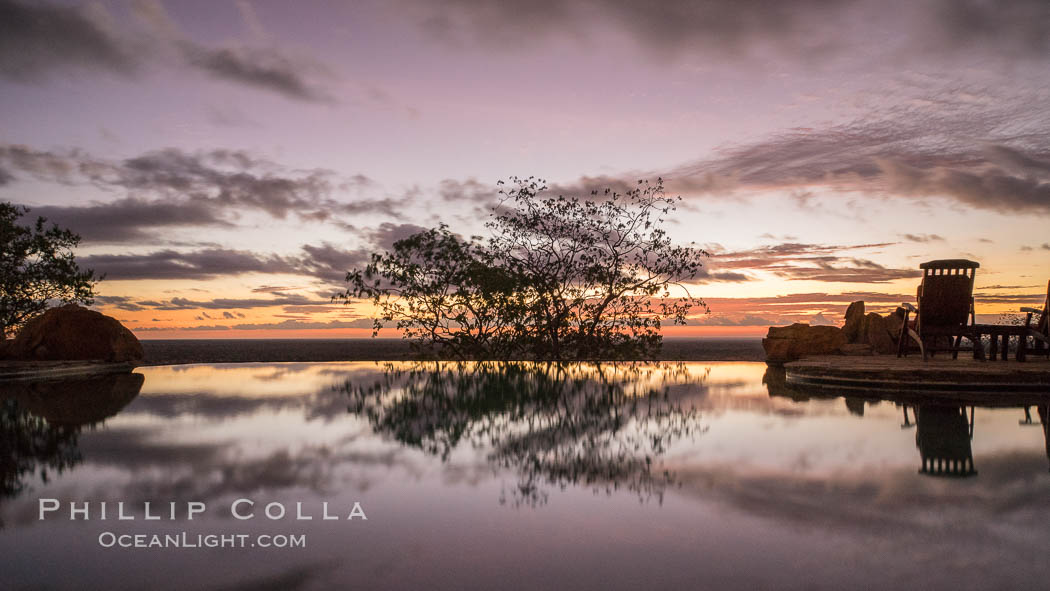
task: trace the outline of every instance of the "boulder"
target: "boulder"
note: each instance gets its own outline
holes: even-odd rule
[[[847,343],[841,328],[830,326],[811,326],[807,324],[797,323],[786,327],[770,327],[766,337],[762,342],[766,355],[767,363],[778,364],[808,356],[834,354],[838,353],[840,348]]]
[[[762,341],[762,345],[766,355],[766,363],[778,365],[791,360],[797,359],[797,357],[793,357],[792,348],[794,341],[787,339],[774,339],[766,337]]]
[[[783,340],[800,338],[804,332],[810,328],[810,324],[796,323],[791,325],[782,327],[774,326],[769,327],[766,339],[772,339]]]
[[[845,323],[842,330],[848,343],[855,343],[862,342],[858,340],[861,335],[865,313],[865,303],[862,301],[855,301],[848,306],[845,316]]]
[[[50,309],[26,323],[19,331],[11,346],[14,358],[22,360],[92,360],[112,362],[137,362],[143,358],[143,349],[137,338],[116,319],[74,304]]]
[[[890,333],[889,323],[885,318],[878,314],[873,312],[866,316],[866,323],[868,343],[877,354],[891,354],[896,353],[896,344]]]
[[[887,329],[890,331],[892,337],[895,342],[898,340],[905,312],[904,308],[898,307],[894,312],[886,316]]]

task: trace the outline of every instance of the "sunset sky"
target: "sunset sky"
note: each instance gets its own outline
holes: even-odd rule
[[[762,334],[768,325],[795,322],[838,323],[848,302],[862,298],[879,311],[913,298],[920,262],[937,258],[977,259],[977,312],[988,320],[1043,301],[1050,272],[1050,7],[1046,0],[851,0],[650,2],[623,0],[172,1],[0,2],[0,200],[18,203],[82,235],[81,265],[105,274],[95,305],[145,338],[366,337],[372,320],[369,306],[332,304],[347,272],[400,237],[443,221],[462,234],[479,233],[499,179],[535,175],[567,194],[663,176],[670,193],[684,197],[669,233],[680,243],[694,242],[713,254],[692,293],[705,298],[712,311],[667,334]]]

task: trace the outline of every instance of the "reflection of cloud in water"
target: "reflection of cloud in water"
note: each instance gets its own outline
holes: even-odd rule
[[[924,553],[941,568],[989,564],[1010,556],[1011,561],[1043,560],[1042,551],[1050,541],[1045,501],[1050,498],[1050,479],[1045,478],[1046,457],[1035,450],[982,457],[981,477],[962,481],[919,477],[914,468],[898,468],[870,473],[863,471],[842,471],[827,477],[808,476],[787,470],[780,471],[732,465],[675,466],[679,485],[675,496],[721,505],[788,527],[843,534],[893,546],[893,551],[881,545],[871,546],[873,552],[901,552],[909,560],[919,560]]]
[[[346,362],[340,363],[258,363],[143,367],[135,370],[147,377],[142,394],[155,395],[180,394],[206,394],[212,396],[238,396],[245,397],[288,396],[316,392],[348,377],[376,376],[381,374],[381,366],[377,363]]]
[[[36,499],[152,501],[202,500],[209,505],[209,519],[160,525],[201,531],[231,529],[227,503],[241,496],[264,502],[368,501],[369,526],[350,531],[316,522],[254,522],[243,526],[310,533],[308,552],[223,554],[198,573],[220,588],[329,588],[351,583],[448,581],[522,584],[506,580],[506,572],[547,573],[549,566],[584,577],[616,576],[605,588],[642,574],[705,581],[713,587],[828,586],[865,586],[874,572],[880,587],[987,588],[1037,582],[1050,532],[1043,504],[1050,494],[1042,431],[1018,426],[1022,410],[978,410],[973,452],[981,472],[972,479],[952,481],[921,476],[914,430],[901,430],[901,407],[865,398],[863,417],[851,415],[842,397],[793,392],[794,399],[765,389],[762,364],[686,364],[655,371],[581,369],[555,373],[533,370],[459,378],[411,364],[332,363],[141,369],[145,392],[102,426],[81,432],[74,448],[83,461],[48,483],[28,480],[35,490],[4,503],[0,544],[40,561],[56,559],[53,534],[71,543],[86,562],[76,575],[112,574],[108,582],[132,580],[109,572],[93,538],[102,523],[37,522]],[[177,553],[136,554],[135,568],[151,574],[169,572]],[[529,505],[551,494],[542,511],[511,511],[499,506],[501,491],[505,502]],[[635,498],[652,493],[665,501],[639,508]],[[687,437],[675,432],[684,422],[697,429]],[[42,575],[22,569],[21,581]]]
[[[396,468],[401,477],[421,478],[428,461],[410,452],[412,447],[450,459],[438,469],[444,483],[476,485],[507,469],[519,476],[516,490],[508,491],[515,502],[531,503],[546,494],[541,487],[575,485],[610,491],[618,487],[659,498],[669,483],[687,490],[721,490],[736,506],[755,513],[799,511],[820,523],[835,515],[835,494],[856,502],[843,510],[858,518],[869,513],[892,488],[876,474],[867,482],[848,471],[816,470],[807,479],[761,466],[738,466],[734,471],[712,459],[688,460],[677,453],[663,464],[664,453],[681,435],[700,431],[723,416],[772,417],[795,420],[842,416],[842,401],[800,404],[782,396],[771,396],[756,384],[765,367],[755,364],[668,364],[661,366],[584,366],[558,374],[534,365],[516,373],[468,372],[432,372],[433,366],[413,364],[250,364],[246,366],[143,368],[147,393],[134,400],[115,422],[83,439],[78,447],[89,467],[123,473],[106,492],[144,500],[157,497],[207,500],[235,494],[300,489],[322,495],[345,485],[364,490]],[[1041,471],[1027,454],[1010,463],[1003,454],[981,459],[981,486],[992,487],[990,480],[1024,483],[1013,470]],[[246,433],[268,433],[261,420],[290,412],[301,413],[303,423],[285,422],[284,435],[265,448],[254,452],[244,439]],[[183,437],[195,417],[228,422],[232,429],[212,428],[192,439]],[[813,467],[803,447],[788,465],[805,472]],[[1044,493],[1040,488],[1026,494],[1010,491],[1011,504]],[[371,428],[348,419],[347,406],[371,421]],[[222,378],[215,390],[194,390],[216,375]],[[335,431],[322,433],[309,424],[317,419]],[[704,438],[690,440],[687,449],[704,450]],[[377,442],[370,432],[393,439],[399,445]],[[912,482],[915,475],[903,469],[901,482]],[[940,489],[928,498],[960,491]],[[866,496],[875,483],[881,492],[873,497]],[[475,456],[451,452],[475,448]],[[699,410],[707,420],[702,427],[696,420]]]
[[[979,517],[1011,515],[1026,517],[1045,511],[1045,500],[1050,497],[1050,479],[1032,477],[1046,471],[1046,457],[1036,452],[1013,452],[982,458],[981,478],[964,481],[947,481],[916,476],[916,469],[902,468],[871,474],[860,471],[842,471],[829,478],[803,475],[795,472],[720,465],[676,467],[683,494],[709,500],[715,498],[729,502],[749,512],[773,518],[832,526],[871,528],[881,524],[889,528],[942,525],[944,521],[957,521],[962,516]]]
[[[280,448],[259,457],[245,458],[233,442],[197,443],[170,443],[154,441],[146,430],[116,430],[102,437],[86,438],[81,445],[85,468],[118,469],[122,477],[99,485],[90,483],[81,486],[71,481],[63,491],[63,496],[74,499],[101,498],[118,499],[132,504],[161,499],[175,502],[202,501],[210,506],[229,499],[257,495],[280,496],[294,490],[308,492],[317,497],[335,494],[345,489],[365,492],[374,485],[374,479],[392,478],[398,475],[418,478],[421,470],[402,450],[391,448],[376,450],[334,449],[325,445],[305,446],[295,450]],[[26,526],[36,520],[36,498],[20,498],[12,502],[13,522]]]
[[[307,404],[302,395],[293,395],[277,397],[211,396],[202,392],[201,394],[177,394],[144,396],[128,409],[126,415],[146,414],[158,417],[173,418],[184,416],[198,416],[213,420],[233,418],[244,415],[250,415],[263,410],[276,411],[286,408],[302,408]]]
[[[111,428],[92,433],[80,443],[80,448],[92,465],[114,467],[135,471],[150,468],[173,470],[178,470],[181,464],[188,464],[205,466],[215,461],[232,442],[166,441],[157,437],[156,433],[149,427],[132,426]]]
[[[291,591],[313,587],[318,588],[320,582],[326,580],[339,565],[333,562],[318,562],[299,566],[293,567],[276,574],[259,575],[249,574],[240,581],[231,585],[217,587],[215,591],[266,591],[270,590],[279,591]]]
[[[361,385],[382,383],[392,371],[403,371],[415,364],[401,362],[297,364],[242,364],[178,366],[140,368],[148,377],[143,395],[125,410],[125,414],[144,413],[165,417],[192,415],[215,419],[227,419],[260,411],[303,409],[309,419],[338,417],[345,414],[345,395],[333,389],[333,384],[351,383]],[[604,371],[615,371],[621,384],[629,382],[634,391],[646,395],[651,388],[658,388],[672,398],[686,402],[712,417],[734,409],[757,413],[794,414],[802,411],[788,401],[773,399],[754,385],[766,366],[752,363],[668,363],[656,368],[651,368],[644,379],[636,372],[630,379],[613,365],[602,366]],[[713,365],[718,368],[713,379],[709,378]]]
[[[333,389],[333,385],[351,379],[366,381],[379,379],[384,373],[377,363],[332,363],[324,364],[282,363],[277,364],[241,364],[150,367],[137,370],[147,375],[145,393],[123,412],[128,416],[139,414],[168,418],[196,416],[212,420],[229,420],[262,412],[277,412],[285,410],[302,410],[307,420],[320,419],[330,421],[346,415],[346,396]]]

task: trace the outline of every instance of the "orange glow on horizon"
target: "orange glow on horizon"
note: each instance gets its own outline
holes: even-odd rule
[[[184,330],[180,329],[143,331],[132,329],[138,338],[145,340],[188,339],[365,339],[372,338],[372,331],[368,329],[292,329],[224,330]],[[768,326],[670,326],[660,330],[666,338],[691,338],[752,337],[765,336]],[[400,332],[392,329],[381,331],[378,338],[401,338]]]

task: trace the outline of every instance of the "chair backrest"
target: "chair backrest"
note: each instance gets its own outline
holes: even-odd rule
[[[975,270],[981,266],[977,262],[961,259],[931,261],[920,264],[923,276],[918,295],[920,323],[926,326],[966,326],[971,310]]]

